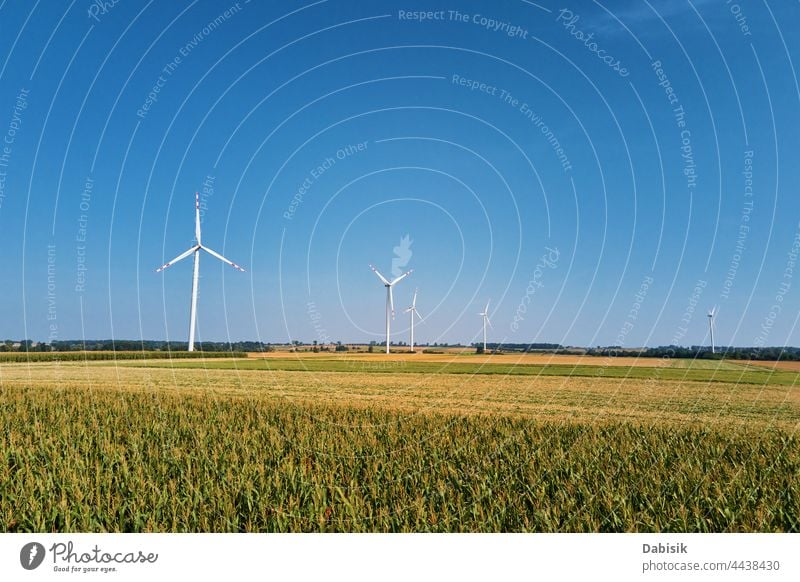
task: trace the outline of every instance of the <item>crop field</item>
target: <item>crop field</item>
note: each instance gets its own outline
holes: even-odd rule
[[[409,357],[287,357],[263,358],[0,363],[0,528],[4,531],[549,531],[800,531],[800,392],[797,372],[725,362],[684,362],[656,367],[576,363],[474,361],[467,356],[422,360]]]
[[[796,372],[800,372],[800,361],[789,361],[771,362],[763,361],[761,362],[752,362],[752,365],[774,369],[779,370],[792,371]]]
[[[708,369],[740,369],[749,363],[738,361],[711,360],[697,359],[629,357],[628,356],[610,357],[540,353],[506,353],[477,355],[473,349],[467,350],[463,348],[457,351],[452,348],[441,353],[410,352],[406,347],[405,351],[396,351],[390,354],[375,352],[353,351],[341,353],[331,352],[290,352],[285,350],[262,353],[248,353],[249,358],[266,360],[291,358],[307,361],[382,361],[454,363],[459,362],[525,365],[553,365],[623,367],[658,367]],[[769,366],[775,362],[763,362]]]
[[[740,363],[717,362],[700,360],[670,360],[659,366],[659,360],[649,359],[644,366],[639,359],[634,365],[625,365],[612,358],[594,358],[583,363],[564,363],[558,360],[548,364],[538,358],[531,361],[524,358],[517,361],[502,356],[496,360],[491,357],[424,358],[380,355],[376,356],[335,357],[315,356],[311,357],[228,358],[211,361],[196,358],[180,362],[155,361],[144,364],[151,367],[278,371],[394,373],[455,374],[478,375],[511,375],[636,379],[650,382],[664,380],[765,384],[796,385],[800,380],[800,371],[777,369]],[[120,365],[142,366],[136,362],[120,362]]]

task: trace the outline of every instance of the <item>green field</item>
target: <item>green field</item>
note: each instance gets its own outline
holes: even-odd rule
[[[650,366],[634,366],[566,365],[560,364],[540,365],[534,364],[454,362],[406,361],[332,358],[303,359],[294,357],[261,359],[251,358],[228,358],[217,361],[191,360],[171,362],[167,361],[154,361],[143,364],[152,367],[219,369],[242,370],[274,370],[320,372],[335,372],[453,374],[478,374],[509,375],[624,378],[645,380],[684,381],[792,385],[800,384],[800,373],[788,371],[775,371],[767,368],[722,362],[705,361],[677,360],[664,367]],[[139,362],[123,362],[122,365],[142,366]]]
[[[354,369],[339,360],[271,358],[267,361],[251,359],[124,362],[0,363],[0,528],[4,531],[442,531],[800,531],[800,438],[800,391],[789,379],[797,374],[771,370],[617,366],[517,366],[463,362],[455,373],[440,362],[394,362],[386,369]],[[734,374],[727,383],[716,374]]]

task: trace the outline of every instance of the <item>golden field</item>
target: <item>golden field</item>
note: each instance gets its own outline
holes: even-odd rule
[[[474,367],[449,374],[447,362],[428,360],[439,373],[413,371],[420,354],[354,358],[327,363],[317,354],[302,357],[310,368],[291,370],[285,354],[265,368],[252,358],[227,360],[25,363],[0,363],[0,523],[5,531],[792,531],[800,530],[800,449],[796,435],[800,422],[800,392],[790,378],[744,366],[725,377],[744,377],[746,382],[717,381],[714,370],[696,370],[710,381],[685,380],[682,366],[649,370],[634,364],[618,378],[569,375],[570,366],[545,367],[551,375],[512,375],[496,355],[487,363],[472,355]],[[498,373],[484,373],[494,365]]]

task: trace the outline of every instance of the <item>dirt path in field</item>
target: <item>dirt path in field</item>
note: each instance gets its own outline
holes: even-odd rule
[[[800,361],[736,361],[736,363],[747,365],[767,368],[777,370],[785,371],[800,372]]]

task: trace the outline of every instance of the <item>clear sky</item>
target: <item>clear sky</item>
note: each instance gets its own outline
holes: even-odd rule
[[[199,339],[381,341],[385,292],[367,264],[387,274],[413,268],[413,275],[396,286],[395,340],[407,340],[407,317],[401,312],[418,286],[418,341],[476,342],[482,325],[477,314],[491,298],[491,341],[633,346],[708,343],[706,311],[718,304],[718,345],[799,345],[800,269],[791,259],[800,246],[799,146],[800,96],[797,77],[800,7],[796,2],[732,2],[704,0],[577,2],[389,2],[323,1],[42,2],[0,0],[0,266],[4,281],[0,312],[0,336],[35,340],[93,338],[186,340],[192,267],[189,259],[157,275],[154,269],[192,245],[194,192],[202,192],[204,243],[248,269],[242,274],[206,255],[201,260]]]

